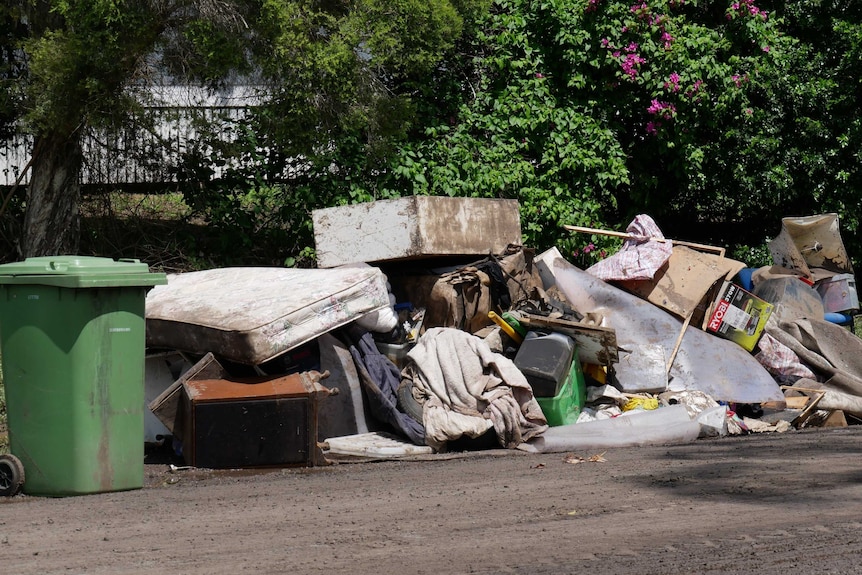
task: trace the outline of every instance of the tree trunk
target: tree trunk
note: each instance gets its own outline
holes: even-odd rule
[[[22,257],[54,255],[71,255],[77,253],[80,237],[80,226],[78,208],[80,192],[79,178],[82,161],[80,131],[62,133],[58,131],[41,134],[36,137],[32,170],[28,188],[23,232],[20,249]]]

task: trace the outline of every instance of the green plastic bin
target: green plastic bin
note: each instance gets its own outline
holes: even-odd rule
[[[7,406],[10,452],[22,462],[25,473],[24,492],[35,495],[64,496],[134,489],[143,487],[144,433],[145,308],[146,292],[155,285],[167,283],[164,273],[150,273],[147,265],[138,261],[79,256],[31,257],[22,262],[0,265],[0,351]]]
[[[535,397],[545,416],[549,426],[562,426],[576,423],[585,404],[586,392],[585,379],[579,362],[577,358],[577,350],[575,350],[574,358],[567,377],[558,394],[553,397]]]

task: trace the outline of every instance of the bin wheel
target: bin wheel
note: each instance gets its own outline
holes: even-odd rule
[[[25,478],[23,464],[16,456],[9,454],[0,455],[0,496],[13,496],[17,494],[23,486]]]

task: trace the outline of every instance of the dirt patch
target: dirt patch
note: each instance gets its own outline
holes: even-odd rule
[[[320,468],[253,471],[172,470],[168,462],[147,463],[143,490],[56,499],[21,496],[0,502],[0,551],[6,572],[23,575],[53,573],[123,574],[144,572],[205,574],[236,573],[524,573],[657,574],[680,573],[858,573],[862,503],[860,457],[861,429],[857,428],[803,431],[698,441],[690,445],[607,450],[600,461],[569,462],[589,458],[593,453],[532,455],[500,450],[408,460],[334,465]]]

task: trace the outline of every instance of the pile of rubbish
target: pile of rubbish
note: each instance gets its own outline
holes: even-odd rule
[[[783,219],[781,231],[769,244],[774,265],[755,269],[726,257],[722,248],[666,239],[649,215],[637,216],[624,233],[567,226],[569,232],[613,235],[625,239],[621,249],[587,270],[578,269],[554,248],[539,254],[523,245],[516,200],[412,197],[314,211],[313,217],[319,269],[223,268],[173,275],[147,294],[146,441],[169,442],[190,466],[217,468],[323,465],[340,456],[389,457],[496,448],[549,452],[689,442],[702,437],[854,424],[862,420],[862,341],[852,330],[859,307],[852,266],[842,243],[836,214]]]

